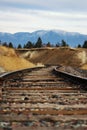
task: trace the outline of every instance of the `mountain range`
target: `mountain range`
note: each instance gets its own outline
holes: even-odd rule
[[[83,44],[86,39],[87,41],[87,35],[82,34],[75,32],[69,32],[58,30],[37,30],[39,31],[35,31],[31,33],[29,32],[18,32],[13,34],[9,33],[6,33],[0,32],[0,40],[3,44],[3,42],[8,42],[6,43],[12,42],[15,47],[19,44],[23,45],[22,46],[28,42],[29,41],[33,42],[34,43],[37,41],[38,37],[41,37],[43,43],[47,43],[49,42],[54,45],[58,43],[61,43],[61,40],[65,40],[68,45],[69,43],[69,46],[74,47],[75,47],[79,44],[83,45],[81,44]]]

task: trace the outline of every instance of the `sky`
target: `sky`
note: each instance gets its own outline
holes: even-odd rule
[[[7,32],[11,33],[22,32],[32,32],[38,30],[62,30],[72,32],[78,32],[83,34],[87,34],[87,0],[0,0],[0,32]]]

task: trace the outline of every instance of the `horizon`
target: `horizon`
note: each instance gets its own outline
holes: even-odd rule
[[[87,35],[87,29],[86,31],[87,25],[87,9],[86,4],[87,6],[87,1],[83,0],[75,0],[77,1],[67,0],[46,0],[46,2],[41,0],[36,0],[38,1],[32,0],[33,1],[29,0],[30,1],[24,0],[14,0],[16,1],[8,0],[0,0],[0,32],[16,33],[17,32],[33,32],[37,30],[55,30],[53,29],[60,30],[65,30],[68,32],[76,32]]]
[[[19,32],[21,31],[12,33],[10,32],[0,32],[0,33],[4,33],[2,34],[6,33],[14,35],[14,34],[19,33],[32,33],[42,31],[55,31],[53,32],[58,31],[68,33],[73,33],[74,35],[74,33],[83,35],[87,35],[87,34],[85,34],[78,32],[73,32],[72,30],[72,32],[64,30],[56,29],[47,29],[49,30],[42,29],[44,30],[40,30],[30,31],[25,31]]]

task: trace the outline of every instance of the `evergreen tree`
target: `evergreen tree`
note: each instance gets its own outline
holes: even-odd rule
[[[87,48],[87,41],[84,41],[84,43],[82,47],[85,48]]]
[[[47,47],[51,47],[51,45],[49,41],[46,45]]]
[[[61,47],[68,47],[69,46],[63,39],[61,42]]]
[[[26,45],[24,46],[27,48],[33,48],[33,43],[29,41],[28,41]]]
[[[8,45],[8,47],[13,48],[13,44],[10,42]]]
[[[42,41],[40,37],[39,37],[35,45],[36,48],[38,48],[42,47]]]
[[[21,44],[18,44],[18,47],[16,48],[21,49],[22,48]]]
[[[8,47],[7,41],[6,43],[5,41],[2,45],[6,47]]]
[[[81,46],[82,45],[78,44],[77,48],[81,48]]]
[[[57,42],[56,47],[60,47],[61,46],[59,42],[58,44]]]
[[[67,45],[67,44],[64,40],[60,41],[62,42],[61,45],[62,47],[66,47]]]
[[[2,43],[0,39],[0,41],[0,46]]]

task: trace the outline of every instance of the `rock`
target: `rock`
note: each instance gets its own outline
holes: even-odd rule
[[[5,68],[0,67],[0,73],[2,73],[7,72],[3,69]]]

